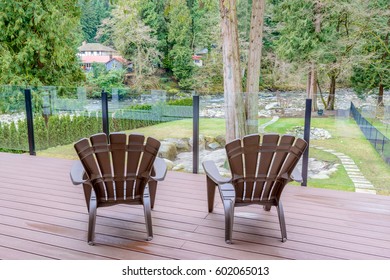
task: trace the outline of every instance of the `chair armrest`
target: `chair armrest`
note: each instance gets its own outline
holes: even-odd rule
[[[297,182],[301,182],[299,183],[303,182],[302,173],[300,169],[296,167],[292,172],[290,176],[292,180],[296,181]]]
[[[72,166],[71,168],[70,175],[71,180],[74,185],[78,185],[83,183],[87,180],[83,179],[84,177],[85,171],[81,161],[76,161]]]
[[[227,183],[231,182],[231,178],[222,177],[220,174],[216,165],[213,161],[203,161],[202,164],[205,172],[208,177],[218,185]]]
[[[165,178],[167,171],[167,166],[163,158],[156,157],[155,160],[153,167],[155,175],[150,177],[152,178],[150,179],[157,181],[163,181]]]

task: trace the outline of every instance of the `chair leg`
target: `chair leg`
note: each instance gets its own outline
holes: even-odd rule
[[[157,187],[157,181],[151,180],[148,182],[150,198],[151,205],[151,209],[155,208],[154,207],[156,193]]]
[[[208,177],[207,178],[207,191],[208,209],[209,213],[213,212],[214,205],[215,191],[217,185]]]
[[[232,235],[234,219],[234,201],[231,199],[230,199],[223,200],[223,201],[225,216],[225,242],[228,244],[232,244]]]
[[[278,204],[277,209],[280,226],[280,228],[282,236],[282,242],[286,242],[287,238],[287,234],[285,221],[283,207],[281,201],[279,201]]]
[[[147,232],[147,239],[145,240],[149,241],[153,239],[152,219],[151,216],[151,207],[150,196],[148,195],[144,195],[143,202],[144,211],[145,221]]]
[[[265,211],[270,211],[271,209],[271,205],[264,205],[263,208]]]
[[[91,186],[92,185],[87,184],[83,184],[83,187],[85,199],[88,211],[89,211],[89,208],[91,197],[93,190]]]
[[[87,241],[89,245],[94,245],[94,238],[96,221],[97,205],[96,196],[94,192],[92,191],[89,202],[89,217],[88,230],[88,234]]]

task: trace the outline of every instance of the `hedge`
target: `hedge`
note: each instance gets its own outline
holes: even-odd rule
[[[46,119],[41,116],[34,116],[34,133],[36,150],[43,150],[48,148],[72,143],[80,139],[102,131],[102,119],[97,115],[90,115],[86,113],[83,115],[74,116],[66,115],[52,115]],[[11,124],[4,123],[0,123],[0,149],[5,150],[28,151],[27,120],[20,120],[16,123],[12,122]],[[110,132],[129,130],[158,123],[158,121],[150,120],[141,120],[125,118],[123,111],[110,118]]]

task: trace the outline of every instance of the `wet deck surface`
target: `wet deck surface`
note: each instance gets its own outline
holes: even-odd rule
[[[282,196],[287,226],[288,240],[285,244],[281,242],[278,220],[275,208],[266,213],[260,206],[236,208],[232,246],[224,242],[224,218],[220,198],[216,198],[217,204],[213,213],[207,213],[205,176],[178,172],[168,172],[166,180],[158,186],[155,208],[152,212],[154,235],[153,241],[145,241],[146,233],[142,206],[121,205],[113,207],[98,209],[95,246],[89,246],[86,241],[88,217],[81,186],[73,186],[69,177],[69,170],[74,161],[66,160],[0,153],[0,259],[156,259],[269,259],[321,259],[390,259],[390,197],[369,194],[353,193],[320,189],[288,186]]]

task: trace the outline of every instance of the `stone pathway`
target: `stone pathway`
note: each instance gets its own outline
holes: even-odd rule
[[[360,170],[353,160],[348,156],[340,152],[337,152],[331,149],[325,149],[327,148],[311,145],[312,148],[314,148],[322,150],[326,152],[328,152],[338,157],[341,161],[348,175],[354,184],[356,192],[376,194],[374,187],[371,182],[367,180],[361,172]]]
[[[348,175],[352,181],[354,185],[356,192],[376,194],[374,187],[371,182],[367,180],[361,172],[359,168],[351,158],[343,153],[317,146],[311,145],[311,147],[325,151],[330,153],[338,157],[343,165]],[[259,133],[264,133],[264,128],[274,123],[279,120],[279,116],[274,116],[270,121],[260,126],[259,127]]]
[[[265,127],[266,127],[274,123],[279,120],[279,116],[273,116],[273,118],[271,120],[264,124],[259,126],[258,131],[260,133],[264,133],[265,131],[264,132]]]

